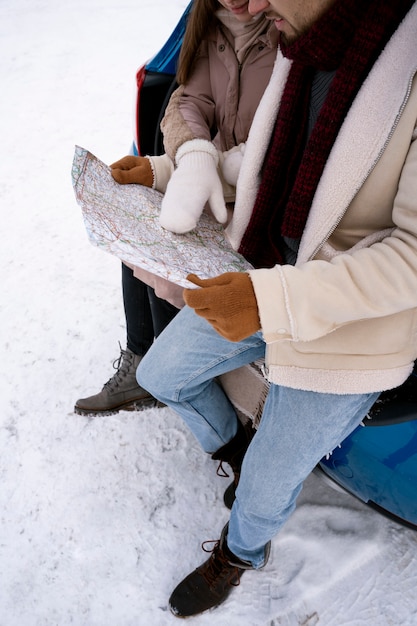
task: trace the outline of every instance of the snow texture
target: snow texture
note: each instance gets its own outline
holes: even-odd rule
[[[179,623],[166,606],[173,587],[208,556],[201,549],[202,540],[217,539],[228,515],[221,498],[228,481],[216,475],[214,462],[202,452],[177,415],[167,408],[93,419],[73,414],[75,399],[97,392],[112,373],[112,364],[125,340],[118,260],[90,246],[72,189],[70,172],[75,143],[86,147],[108,164],[128,153],[132,134],[132,107],[136,69],[161,47],[188,0],[124,0],[116,3],[109,0],[0,0],[0,120],[1,154],[0,185],[2,233],[0,252],[1,283],[0,460],[0,626],[166,626]],[[274,539],[271,563],[262,572],[248,572],[223,606],[186,622],[195,626],[364,626],[415,626],[417,622],[417,533],[387,520],[349,496],[336,492],[313,475],[306,482],[296,510],[285,529]]]

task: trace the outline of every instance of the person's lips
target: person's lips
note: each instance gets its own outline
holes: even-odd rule
[[[268,14],[264,16],[269,20],[273,21],[275,25],[278,30],[281,30],[283,26],[285,23],[285,19],[278,15]]]
[[[242,14],[247,12],[248,4],[248,2],[246,2],[238,6],[230,6],[230,10],[235,14]]]

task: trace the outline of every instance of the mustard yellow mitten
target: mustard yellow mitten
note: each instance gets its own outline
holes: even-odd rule
[[[200,287],[200,289],[184,289],[184,299],[187,305],[194,309],[196,313],[207,320],[219,334],[230,341],[237,342],[249,337],[260,329],[260,323],[257,302],[249,274],[245,272],[228,272],[211,279],[201,279],[192,273],[187,276],[187,280]]]

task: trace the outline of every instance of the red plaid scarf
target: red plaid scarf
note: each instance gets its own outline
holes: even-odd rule
[[[250,221],[241,242],[239,250],[255,267],[269,267],[284,262],[282,250],[282,237],[297,239],[301,238],[316,189],[332,147],[345,117],[357,93],[380,53],[412,5],[415,0],[337,0],[330,10],[318,20],[310,30],[291,45],[282,47],[283,54],[293,61],[282,98],[271,142],[264,161],[262,178]],[[328,93],[310,137],[305,145],[312,80],[316,70],[336,71]]]

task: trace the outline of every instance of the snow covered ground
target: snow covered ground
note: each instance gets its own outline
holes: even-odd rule
[[[179,623],[166,607],[173,586],[207,557],[200,547],[202,540],[217,539],[228,516],[221,499],[227,481],[216,476],[214,462],[204,456],[178,417],[169,408],[91,419],[72,414],[75,399],[98,391],[112,372],[111,365],[125,336],[120,287],[120,262],[89,245],[71,186],[70,173],[74,144],[79,144],[109,163],[127,153],[131,142],[132,101],[136,68],[159,49],[188,0],[72,0],[0,0],[0,186],[2,234],[0,249],[1,286],[0,447],[0,626],[164,626]],[[188,621],[194,626],[337,626],[415,626],[417,622],[417,534],[386,520],[349,496],[336,493],[313,475],[307,481],[295,513],[283,532],[274,541],[271,563],[261,572],[248,572],[223,607]]]

